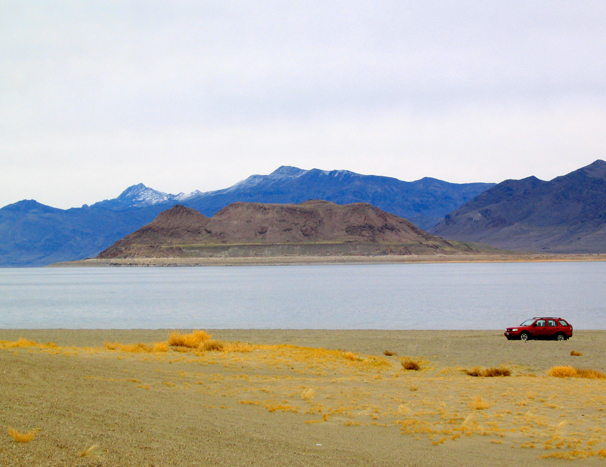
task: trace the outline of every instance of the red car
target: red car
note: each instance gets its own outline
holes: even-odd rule
[[[508,340],[519,339],[526,341],[530,339],[548,339],[565,340],[573,336],[573,329],[572,325],[562,318],[548,317],[535,317],[525,321],[516,327],[506,328],[504,335]]]

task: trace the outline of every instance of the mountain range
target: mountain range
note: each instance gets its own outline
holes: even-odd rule
[[[507,180],[492,187],[446,216],[444,220],[428,231],[448,239],[486,243],[502,249],[524,251],[562,253],[606,253],[606,161],[598,160],[592,164],[550,181],[544,181],[532,176],[521,180]]]
[[[254,175],[226,189],[203,193],[198,191],[192,193],[173,195],[160,192],[140,184],[129,187],[116,198],[65,210],[53,208],[31,200],[23,200],[0,209],[0,266],[8,267],[29,266],[43,266],[56,262],[76,260],[95,256],[115,242],[152,221],[159,213],[178,204],[194,209],[206,216],[211,216],[233,202],[286,203],[299,203],[312,199],[319,199],[341,204],[362,202],[369,203],[385,211],[407,219],[424,230],[438,223],[446,215],[495,184],[489,183],[456,184],[429,178],[408,182],[389,177],[363,175],[344,170],[326,171],[317,169],[307,170],[284,166],[268,175]]]
[[[296,204],[315,199],[328,201],[341,205],[356,203],[369,203],[387,212],[407,219],[420,228],[445,239],[484,243],[502,249],[535,252],[570,253],[606,253],[606,162],[598,160],[589,165],[549,181],[531,177],[520,180],[507,180],[498,184],[486,183],[453,184],[428,177],[409,183],[393,178],[358,174],[344,170],[326,171],[316,169],[304,170],[293,167],[281,167],[269,175],[254,175],[226,189],[203,193],[198,191],[187,194],[166,194],[140,184],[129,187],[117,198],[66,210],[49,207],[32,200],[23,200],[0,209],[0,266],[43,266],[52,263],[94,257],[114,243],[152,221],[159,213],[177,205],[183,205],[209,217],[234,202]]]

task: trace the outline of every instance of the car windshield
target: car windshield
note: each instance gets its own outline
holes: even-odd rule
[[[520,324],[520,326],[530,326],[534,321],[534,319],[529,319]]]

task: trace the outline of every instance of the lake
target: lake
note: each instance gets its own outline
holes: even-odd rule
[[[135,268],[0,268],[0,329],[68,328],[73,329],[249,329],[350,329],[421,330],[462,329],[485,330],[515,325],[532,316],[553,315],[569,319],[576,329],[606,329],[606,262],[551,262],[547,263],[491,263],[360,265],[302,265],[278,266]]]

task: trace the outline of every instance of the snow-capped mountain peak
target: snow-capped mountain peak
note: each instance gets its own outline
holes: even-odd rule
[[[294,178],[299,177],[309,172],[309,171],[290,166],[281,166],[269,175],[253,175],[237,183],[231,187],[225,190],[226,192],[235,191],[243,189],[252,188],[262,183],[272,182],[284,180],[290,180]]]
[[[287,177],[288,178],[296,177],[304,174],[308,172],[307,170],[300,169],[296,167],[290,166],[281,166],[268,176],[279,178]]]
[[[121,194],[117,199],[120,203],[138,207],[148,206],[168,201],[174,196],[150,188],[141,183],[128,188],[123,192]]]
[[[203,194],[199,190],[195,190],[195,191],[188,193],[184,193],[182,192],[174,196],[171,198],[177,201],[182,201],[198,196],[202,195]]]

